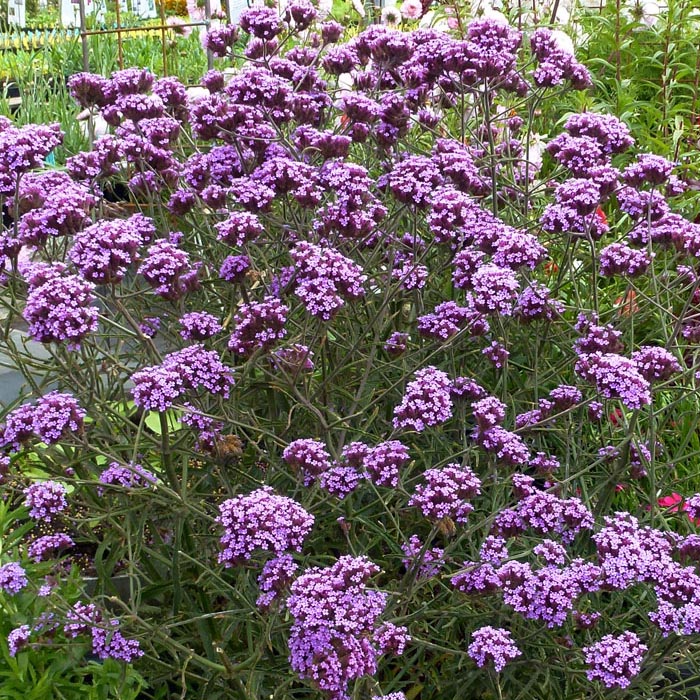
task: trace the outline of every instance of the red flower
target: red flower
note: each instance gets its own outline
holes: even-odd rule
[[[665,496],[658,499],[658,505],[664,508],[668,508],[670,513],[677,512],[684,498],[679,494],[674,492],[669,496]]]
[[[544,270],[548,275],[552,275],[556,274],[559,270],[559,266],[554,262],[550,260],[544,264]]]
[[[622,409],[618,407],[613,411],[609,415],[609,419],[612,424],[616,427],[620,425],[622,421],[623,415],[624,415]]]
[[[627,291],[625,295],[616,298],[614,304],[618,309],[618,316],[629,316],[639,310],[639,306],[635,299],[637,295],[635,290],[632,289]]]
[[[658,499],[658,505],[664,508],[667,508],[669,513],[677,512],[682,509],[683,511],[687,510],[686,504],[684,502],[684,496],[674,492],[669,496],[665,496]],[[700,526],[700,518],[693,519],[688,516],[691,521],[696,525]]]

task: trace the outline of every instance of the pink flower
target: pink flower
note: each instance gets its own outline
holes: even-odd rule
[[[658,499],[658,505],[664,508],[668,508],[670,513],[676,512],[679,510],[681,502],[683,501],[683,497],[679,494],[674,492],[669,496],[665,496]]]
[[[205,18],[205,13],[204,4],[200,5],[197,0],[187,0],[187,8],[190,21],[196,22],[197,21],[203,21]]]
[[[405,19],[414,20],[420,19],[423,14],[423,8],[420,0],[404,0],[400,7],[401,14]]]
[[[182,36],[186,38],[190,36],[192,32],[192,26],[182,26],[186,24],[186,22],[183,18],[175,16],[169,16],[166,20],[166,24],[170,27],[176,35]]]
[[[659,498],[657,502],[660,507],[667,509],[669,513],[674,513],[680,510],[687,511],[689,510],[688,506],[683,496],[675,492],[670,495]],[[700,518],[693,518],[688,513],[688,517],[695,525],[700,526]]]

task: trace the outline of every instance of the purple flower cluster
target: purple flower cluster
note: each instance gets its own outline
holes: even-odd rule
[[[9,562],[0,566],[0,590],[10,594],[16,594],[27,586],[28,582],[25,569],[18,562]]]
[[[38,563],[56,555],[60,550],[71,548],[75,544],[71,537],[64,533],[55,534],[42,536],[33,541],[27,548],[27,552],[29,557]]]
[[[631,683],[633,678],[640,673],[644,655],[648,650],[648,646],[642,644],[638,635],[633,632],[627,631],[619,635],[606,635],[598,642],[583,649],[584,658],[588,668],[586,673],[589,680],[601,680],[607,688],[627,688]]]
[[[226,220],[216,225],[219,239],[231,246],[241,247],[246,243],[255,239],[263,233],[263,227],[258,217],[254,214],[247,212],[240,212],[232,212]]]
[[[614,516],[605,518],[605,526],[591,537],[595,543],[604,583],[607,587],[622,590],[635,583],[658,580],[665,569],[671,564],[672,545],[662,533],[647,527],[640,527],[638,519],[626,513],[619,513]]]
[[[478,667],[482,668],[488,664],[493,664],[496,673],[502,671],[508,663],[522,654],[515,643],[511,638],[511,633],[505,629],[486,626],[475,630],[472,634],[472,640],[468,648],[468,654],[476,663]]]
[[[517,301],[520,285],[515,274],[512,269],[501,267],[493,263],[489,263],[479,267],[471,277],[471,286],[473,290],[473,303],[476,310],[484,314],[498,314],[504,316],[512,315],[514,303]]]
[[[290,252],[295,265],[295,293],[303,302],[310,314],[329,321],[347,301],[357,300],[364,295],[363,284],[367,278],[361,267],[332,248],[322,247],[306,242],[299,242]]]
[[[405,556],[402,562],[407,571],[415,570],[415,574],[418,579],[425,579],[437,576],[442,568],[444,563],[444,549],[437,547],[425,548],[419,537],[414,534],[400,547]]]
[[[578,388],[568,385],[560,385],[551,391],[546,399],[540,399],[537,408],[518,415],[516,416],[515,423],[517,429],[522,430],[526,429],[533,425],[548,420],[554,420],[560,414],[570,410],[578,405],[582,402],[582,393]]]
[[[579,560],[564,568],[548,565],[534,572],[530,565],[515,561],[509,562],[499,569],[497,573],[502,586],[504,602],[527,619],[540,620],[550,628],[562,626],[582,593],[598,590],[600,586],[598,582],[599,568]]]
[[[449,518],[457,522],[466,522],[469,514],[473,511],[473,507],[468,501],[481,493],[481,482],[469,467],[452,464],[440,469],[428,469],[424,474],[424,483],[417,485],[408,505],[418,507],[426,518],[436,521]]]
[[[134,385],[131,390],[135,404],[147,410],[166,411],[187,391],[195,391],[202,388],[213,394],[228,397],[230,388],[234,382],[231,368],[223,364],[216,351],[208,351],[201,345],[193,345],[167,355],[163,359],[162,364],[143,368],[134,373],[131,378]]]
[[[67,341],[69,347],[77,347],[82,339],[97,328],[98,308],[92,305],[94,285],[77,275],[67,274],[64,265],[57,263],[53,265],[42,264],[31,265],[25,274],[29,287],[23,316],[29,324],[29,333],[36,341],[44,343],[59,343]]]
[[[431,366],[416,371],[414,380],[408,383],[402,402],[394,410],[393,425],[395,429],[413,428],[416,432],[421,432],[426,428],[441,424],[452,417],[452,402],[450,394],[450,381],[446,373]]]
[[[32,124],[18,128],[14,127],[7,122],[0,127],[0,151],[4,154],[0,171],[0,194],[7,196],[13,195],[19,179],[23,174],[41,166],[47,155],[63,141],[63,135],[58,124],[48,125],[36,125]]]
[[[681,367],[677,359],[667,350],[661,347],[649,346],[640,346],[638,350],[632,353],[631,359],[635,364],[638,371],[645,380],[649,382],[665,381],[675,374],[681,371]]]
[[[347,686],[349,682],[365,675],[374,675],[381,650],[379,646],[385,636],[378,623],[386,605],[387,597],[385,593],[366,588],[369,580],[380,569],[365,557],[344,556],[331,566],[324,568],[311,568],[298,577],[291,586],[286,605],[294,620],[289,636],[290,664],[301,678],[310,680],[333,700],[348,700]],[[400,650],[408,638],[404,628],[393,628],[392,637],[401,636],[402,645],[396,645]]]
[[[228,568],[238,565],[244,560],[249,559],[256,550],[264,550],[279,555],[291,550],[300,551],[303,543],[314,523],[314,517],[295,501],[289,498],[277,495],[270,487],[263,487],[246,495],[234,497],[222,503],[219,509],[220,514],[216,521],[221,525],[224,531],[220,541],[221,551],[218,556],[218,562],[223,564]]]
[[[154,485],[157,481],[156,476],[139,464],[130,464],[124,467],[117,462],[111,462],[107,469],[103,470],[99,477],[99,482],[102,484],[121,487],[125,489],[144,488]],[[101,488],[98,493],[104,490]]]
[[[283,458],[291,468],[303,475],[305,485],[310,485],[314,479],[319,477],[332,467],[332,460],[324,444],[312,439],[298,439],[289,444],[283,452]]]
[[[494,454],[497,460],[502,464],[507,466],[524,465],[530,460],[530,453],[526,444],[518,435],[497,425],[481,431],[478,426],[471,435],[486,452]]]
[[[242,304],[234,317],[235,328],[228,342],[229,349],[243,357],[249,356],[256,350],[266,351],[288,334],[285,326],[290,309],[277,298],[272,296],[267,296],[263,301]]]
[[[183,315],[179,320],[181,328],[180,335],[187,340],[197,341],[201,341],[214,336],[222,330],[222,326],[218,318],[212,314],[205,312],[190,312]]]
[[[40,398],[35,405],[25,404],[10,412],[5,419],[5,425],[0,427],[2,436],[0,443],[3,448],[17,451],[34,436],[48,444],[54,444],[60,440],[66,438],[69,433],[78,434],[82,432],[84,419],[86,414],[72,395],[54,391]]]
[[[269,609],[273,602],[279,597],[281,592],[287,589],[289,585],[294,578],[298,569],[298,565],[293,560],[292,556],[288,554],[282,554],[266,562],[257,580],[261,593],[256,601],[256,605],[263,610]]]
[[[608,399],[619,398],[625,406],[631,409],[637,409],[651,403],[650,383],[640,372],[634,361],[614,353],[593,352],[589,354],[581,355],[575,365],[575,372],[584,380],[595,384],[599,392]]]
[[[552,32],[548,29],[542,27],[535,30],[530,38],[531,49],[538,62],[538,66],[533,73],[533,82],[540,87],[553,87],[561,84],[565,81],[570,81],[574,89],[584,89],[590,86],[592,82],[589,72],[582,64],[578,63],[573,55],[569,51],[562,48]]]
[[[188,254],[168,240],[160,240],[148,248],[146,256],[140,266],[138,271],[145,279],[157,295],[169,300],[177,300],[185,294],[198,288],[199,284],[197,277],[199,264],[192,265]]]
[[[619,275],[630,277],[636,277],[645,273],[650,265],[653,252],[651,255],[645,250],[636,250],[631,248],[623,242],[611,244],[600,251],[599,260],[600,274],[605,277]]]
[[[400,470],[409,463],[410,457],[408,448],[398,440],[390,440],[380,443],[373,448],[369,448],[361,461],[369,479],[376,485],[397,488]]]
[[[17,653],[27,646],[31,635],[31,628],[27,625],[23,625],[12,630],[8,635],[7,640],[10,657],[15,657]]]
[[[151,221],[138,213],[125,220],[101,221],[86,228],[75,236],[69,256],[84,278],[97,284],[116,283],[122,279],[131,265],[138,260],[140,247],[150,241],[155,233],[155,227]]]
[[[457,334],[463,326],[473,325],[480,315],[468,307],[462,307],[450,300],[437,305],[432,313],[418,317],[417,322],[418,331],[421,336],[444,341]]]
[[[533,490],[529,495],[525,495],[514,508],[507,508],[499,512],[493,522],[493,533],[503,537],[519,534],[531,530],[543,535],[558,534],[565,543],[571,542],[580,531],[592,529],[594,522],[593,515],[577,497],[563,499],[551,493]]]
[[[388,185],[393,195],[401,203],[421,208],[427,207],[436,189],[443,184],[443,178],[437,166],[431,159],[421,156],[412,156],[398,163],[389,175],[388,180]]]
[[[24,490],[25,500],[24,504],[29,510],[29,516],[34,519],[49,522],[58,514],[65,510],[69,506],[66,499],[67,489],[62,483],[54,481],[46,481],[33,484]]]
[[[80,635],[89,633],[91,637],[93,654],[103,661],[109,658],[129,663],[142,656],[143,652],[138,641],[125,638],[120,630],[119,620],[106,618],[100,610],[93,604],[85,604],[78,602],[67,615],[63,630],[66,636],[75,638]]]

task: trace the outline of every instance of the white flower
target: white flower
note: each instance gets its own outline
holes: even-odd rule
[[[568,34],[561,30],[552,30],[551,34],[555,42],[558,49],[563,52],[572,55],[575,53],[573,41]]]
[[[509,21],[503,13],[498,10],[488,7],[484,9],[484,10],[481,16],[482,19],[488,19],[503,25],[510,25]]]
[[[526,160],[530,165],[530,176],[539,171],[542,165],[543,155],[545,151],[546,145],[545,139],[548,138],[546,134],[531,133],[526,145]]]
[[[419,25],[420,28],[432,28],[438,31],[448,32],[450,29],[446,15],[442,13],[437,13],[433,10],[429,10],[421,19]]]
[[[356,12],[363,18],[364,18],[366,14],[363,0],[352,0],[352,5]]]
[[[401,15],[406,19],[413,20],[420,19],[423,13],[423,8],[421,0],[404,0],[401,5],[400,8]]]
[[[656,0],[649,0],[641,6],[642,20],[649,28],[653,27],[658,21],[660,11],[660,7]]]
[[[318,11],[319,19],[324,19],[331,13],[333,5],[333,0],[319,0],[318,5]]]
[[[555,17],[555,22],[561,25],[568,25],[570,18],[570,14],[567,8],[562,5],[558,5]]]
[[[343,73],[338,76],[338,88],[336,92],[336,98],[340,98],[345,96],[353,92],[354,82],[351,73]]]
[[[495,0],[474,0],[471,5],[472,15],[481,19],[489,19],[502,24],[509,24],[508,20],[500,10],[501,4]]]
[[[391,27],[395,27],[400,24],[402,18],[401,13],[396,5],[389,5],[382,8],[381,19],[382,23]]]

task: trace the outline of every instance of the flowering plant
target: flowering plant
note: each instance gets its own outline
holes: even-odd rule
[[[41,170],[42,160],[62,139],[58,128],[1,124],[0,188],[13,223],[0,238],[6,268],[2,300],[9,314],[2,347],[26,376],[31,392],[5,415],[0,433],[8,492],[51,532],[23,534],[10,563],[51,562],[53,576],[88,566],[100,585],[89,601],[56,608],[67,644],[74,635],[91,635],[94,654],[148,666],[148,683],[181,694],[289,697],[307,691],[336,700],[352,697],[487,697],[486,677],[499,697],[521,697],[524,682],[535,697],[584,698],[615,687],[648,698],[673,674],[700,634],[697,537],[689,520],[671,520],[657,504],[657,490],[669,491],[677,464],[692,457],[691,438],[670,426],[679,406],[696,408],[699,226],[681,214],[685,187],[667,159],[636,151],[627,125],[609,113],[562,113],[563,93],[590,87],[589,71],[545,28],[522,33],[497,19],[474,20],[461,39],[430,28],[407,33],[374,25],[344,44],[338,23],[317,21],[314,4],[294,0],[283,13],[260,6],[206,36],[208,49],[239,66],[228,76],[213,70],[203,78],[208,94],[190,101],[182,83],[138,69],[72,77],[69,88],[81,107],[99,110],[114,131],[67,160],[65,172]],[[10,648],[46,643],[46,632],[18,613]],[[131,594],[112,619],[106,609],[110,580],[127,576]],[[137,214],[106,201],[104,193],[116,181],[126,184]],[[24,319],[29,337],[49,350],[40,361],[11,331]],[[533,134],[548,132],[559,119],[564,127],[535,158]],[[27,484],[30,453],[53,484]],[[634,290],[639,310],[623,316],[616,299]],[[6,587],[13,594],[19,571],[9,568]],[[71,531],[53,526],[72,515]]]

